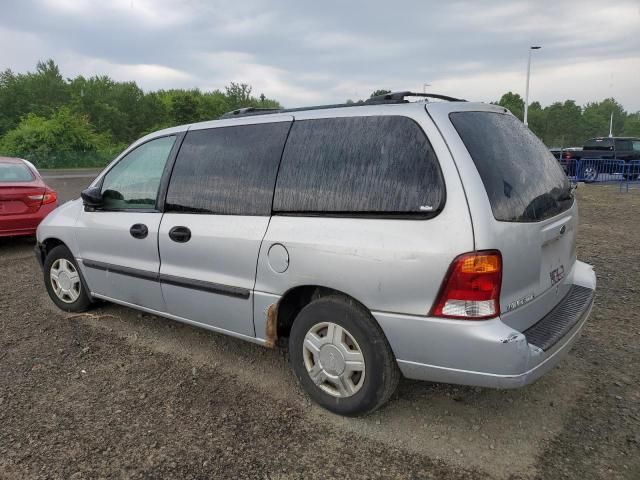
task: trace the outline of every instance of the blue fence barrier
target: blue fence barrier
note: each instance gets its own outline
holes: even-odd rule
[[[624,188],[628,189],[630,184],[640,184],[640,160],[629,161],[610,159],[587,158],[577,160],[573,159],[565,159],[561,160],[561,164],[569,178],[573,181],[577,182],[594,183],[619,183],[621,189]]]

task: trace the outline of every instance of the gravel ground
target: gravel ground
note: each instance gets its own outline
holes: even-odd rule
[[[589,324],[566,361],[538,382],[522,389],[505,391],[404,381],[389,406],[364,419],[339,418],[308,402],[287,366],[286,352],[264,348],[107,303],[83,315],[65,314],[56,309],[45,293],[41,273],[32,255],[33,239],[0,240],[0,478],[249,478],[272,479],[315,478],[578,478],[640,478],[640,325],[636,314],[640,309],[640,255],[637,243],[640,238],[640,189],[620,194],[615,186],[582,186],[578,189],[581,211],[579,258],[595,265],[599,280],[597,301]],[[76,195],[89,179],[53,178],[46,180],[66,198]]]

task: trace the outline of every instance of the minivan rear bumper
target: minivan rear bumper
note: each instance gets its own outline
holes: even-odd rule
[[[565,298],[541,320],[525,332],[520,332],[503,323],[500,318],[483,321],[464,321],[390,314],[381,312],[374,314],[386,335],[395,354],[400,368],[405,377],[420,380],[498,388],[516,388],[532,383],[553,368],[565,356],[579,336],[591,312],[595,291],[595,275],[591,266],[577,261],[572,274],[573,287]]]

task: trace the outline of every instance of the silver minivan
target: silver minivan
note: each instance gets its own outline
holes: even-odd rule
[[[290,363],[304,390],[320,405],[341,415],[356,415],[374,411],[392,396],[401,375],[413,379],[500,388],[519,387],[533,382],[559,362],[577,338],[592,308],[596,283],[593,267],[576,260],[577,207],[570,182],[548,148],[505,108],[432,95],[442,101],[408,102],[407,97],[423,95],[400,92],[354,104],[271,111],[244,109],[228,113],[222,119],[167,129],[142,137],[115,159],[75,201],[68,202],[50,214],[38,228],[36,255],[43,266],[46,289],[57,306],[67,311],[84,311],[98,298],[271,347],[287,338]]]

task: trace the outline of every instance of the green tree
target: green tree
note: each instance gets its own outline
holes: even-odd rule
[[[370,98],[377,96],[380,96],[388,94],[392,92],[391,90],[380,89],[372,92],[372,93],[370,96]]]
[[[29,113],[45,116],[49,115],[59,107],[68,103],[69,99],[69,89],[67,84],[54,61],[50,59],[44,62],[38,62],[35,73],[15,74],[10,70],[6,70],[0,74],[0,135],[15,127],[23,116]]]
[[[518,94],[510,91],[501,97],[497,104],[508,109],[512,114],[521,120],[523,119],[524,106],[524,102],[521,96]]]
[[[593,102],[586,105],[583,112],[582,121],[582,135],[584,139],[600,136],[607,136],[609,133],[609,128],[611,116],[613,113],[613,135],[620,135],[623,130],[627,114],[623,107],[614,98],[608,98],[600,102]]]
[[[622,134],[626,136],[640,137],[640,112],[635,112],[637,113],[629,114],[625,120],[623,129]]]
[[[171,97],[170,111],[171,117],[175,124],[185,124],[194,122],[199,120],[199,92],[188,91],[186,92],[175,92]]]
[[[584,139],[581,130],[582,109],[572,100],[568,100],[563,103],[556,102],[545,108],[545,124],[541,137],[547,145],[562,147],[583,145]]]
[[[231,110],[228,100],[225,94],[218,90],[215,91],[203,93],[200,103],[200,120],[212,120]]]
[[[543,138],[545,127],[545,111],[539,102],[536,101],[530,104],[528,112],[528,121],[529,127],[535,134],[541,138]]]
[[[75,114],[67,107],[62,107],[47,118],[31,113],[27,114],[15,129],[11,130],[4,136],[0,145],[0,152],[6,155],[25,158],[33,162],[40,167],[68,166],[70,162],[81,161],[85,158],[92,158],[94,163],[102,164],[118,150],[123,146],[112,146],[108,135],[95,132],[86,117]]]
[[[251,100],[251,94],[252,88],[248,85],[243,83],[239,84],[231,82],[229,86],[225,87],[227,101],[232,110],[236,109],[250,106]]]

